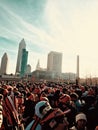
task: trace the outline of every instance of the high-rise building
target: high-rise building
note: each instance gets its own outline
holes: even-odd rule
[[[1,61],[0,74],[6,74],[7,72],[8,60],[7,52],[6,54],[5,52],[1,60]]]
[[[22,49],[22,54],[21,67],[20,76],[25,76],[23,75],[27,73],[26,72],[27,68],[26,69],[27,65],[28,55],[28,51],[25,50],[27,49]]]
[[[78,80],[80,80],[79,73],[79,55],[77,55],[77,66],[76,79],[76,83],[78,86],[80,81]]]
[[[47,71],[56,72],[58,74],[60,74],[62,71],[62,53],[56,52],[51,51],[48,55],[47,67]]]
[[[19,44],[18,54],[17,58],[16,71],[16,75],[19,74],[20,74],[21,68],[22,55],[22,50],[26,48],[26,45],[24,40],[23,38]]]

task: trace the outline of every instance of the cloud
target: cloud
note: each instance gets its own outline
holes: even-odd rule
[[[47,43],[51,41],[52,41],[52,40],[51,36],[48,35],[46,31],[37,27],[36,27],[33,25],[25,21],[20,17],[22,16],[19,16],[10,10],[4,7],[7,13],[7,15],[11,16],[10,17],[10,21],[9,22],[11,26],[11,24],[15,27],[14,30],[14,34],[18,35],[19,36],[23,36],[27,39],[29,40],[30,39],[34,40],[34,36],[36,38],[35,42],[36,41],[38,40],[39,42],[39,46],[41,41],[41,46],[47,46],[47,44],[43,43],[47,41]],[[13,31],[13,28],[12,29]]]

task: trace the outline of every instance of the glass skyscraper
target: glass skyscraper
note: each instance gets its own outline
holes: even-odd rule
[[[20,76],[23,77],[26,72],[27,68],[27,64],[28,56],[28,51],[25,50],[27,49],[22,49],[22,54],[21,67]]]

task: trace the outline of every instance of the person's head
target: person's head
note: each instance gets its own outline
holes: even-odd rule
[[[87,121],[86,115],[84,113],[81,113],[77,114],[75,118],[76,124],[78,129],[82,129],[85,128]]]
[[[85,103],[89,106],[93,105],[95,102],[95,97],[92,95],[87,95],[85,98]]]
[[[35,99],[34,94],[30,93],[29,97],[28,95],[28,100],[35,101]]]
[[[79,97],[77,93],[74,92],[70,94],[71,100],[73,101],[77,101]]]
[[[97,127],[96,125],[95,130],[98,130],[98,126]]]
[[[70,103],[71,99],[71,98],[68,94],[64,94],[59,98],[59,102],[66,104]]]
[[[68,110],[64,112],[58,108],[56,108],[51,110],[43,117],[42,121],[41,119],[42,130],[47,130],[45,129],[50,130],[68,130],[68,126],[69,124],[66,117],[65,116],[66,114],[70,112],[70,110]]]
[[[7,89],[3,89],[3,95],[5,98],[8,94],[9,93]]]
[[[39,118],[43,118],[47,113],[47,112],[51,110],[52,108],[49,103],[48,101],[39,101],[35,106],[35,113]]]

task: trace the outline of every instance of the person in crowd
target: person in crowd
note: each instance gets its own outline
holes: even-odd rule
[[[70,94],[71,100],[74,106],[77,110],[77,112],[81,112],[80,111],[82,104],[77,93],[75,92],[74,92]]]
[[[25,109],[24,107],[23,117],[24,127],[25,127],[32,121],[34,114],[35,100],[34,94],[30,93],[27,93],[27,97],[24,103],[24,105]]]
[[[2,88],[1,92],[2,92],[4,98],[3,99],[2,105],[3,107],[3,123],[5,130],[19,130],[21,125],[20,118],[19,120],[19,115],[17,109],[17,99],[13,92],[12,88],[6,87],[7,88]]]
[[[70,109],[71,110],[69,114],[68,113],[67,118],[69,123],[69,127],[71,127],[72,126],[74,121],[75,121],[75,115],[77,114],[77,110],[75,106],[73,106],[70,95],[66,94],[62,94],[62,96],[60,96],[59,100],[58,107],[63,111]]]
[[[41,130],[40,120],[41,120],[48,111],[52,109],[52,108],[49,103],[50,102],[44,101],[39,101],[35,106],[35,114],[32,121],[29,123],[25,130]],[[43,113],[43,109],[45,108],[45,113]]]
[[[66,117],[64,116],[70,111],[68,110],[65,112],[64,112],[58,108],[54,108],[56,109],[53,109],[46,114],[41,121],[41,124],[42,130],[47,130],[45,129],[50,130],[68,130],[68,126],[69,124]]]
[[[86,128],[87,123],[87,119],[85,114],[81,112],[82,113],[77,114],[75,118],[75,122],[74,126],[69,129],[71,130],[87,130],[87,126]]]
[[[3,108],[1,103],[0,106],[0,130],[3,130],[4,126],[3,125]],[[0,95],[1,97],[1,93]]]
[[[85,98],[85,104],[83,108],[81,109],[83,109],[82,112],[84,112],[86,114],[87,120],[88,121],[87,126],[88,130],[94,130],[96,126],[98,123],[98,109],[96,107],[96,101],[95,96],[91,95],[87,95]]]

